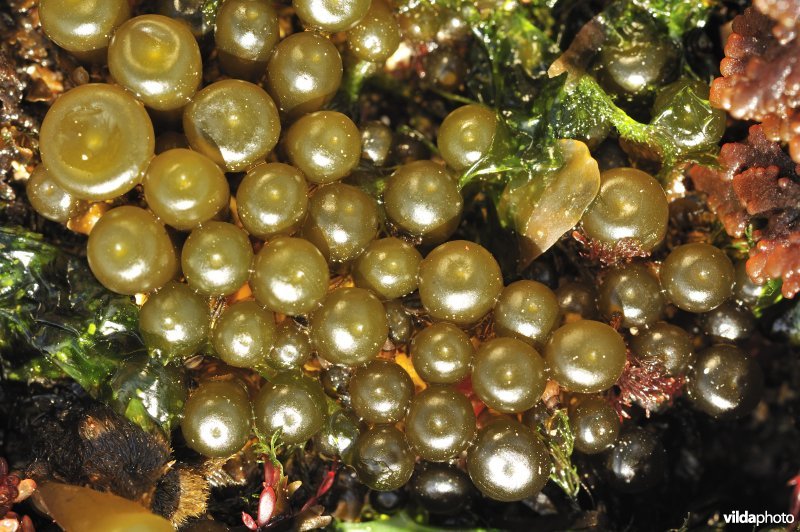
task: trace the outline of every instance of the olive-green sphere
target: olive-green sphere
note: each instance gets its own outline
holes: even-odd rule
[[[157,136],[155,142],[155,152],[157,155],[173,149],[186,149],[190,148],[188,140],[184,134],[173,131],[163,131]]]
[[[435,462],[447,461],[457,457],[474,439],[476,431],[476,417],[470,400],[464,395],[449,387],[430,387],[416,395],[411,402],[408,414],[405,420],[405,430],[407,439],[412,449],[422,459]]]
[[[558,301],[552,290],[542,283],[528,280],[520,280],[509,285],[503,289],[494,308],[495,331],[498,336],[511,337],[521,340],[537,348],[541,348],[552,330],[557,326],[561,317]]]
[[[377,201],[357,187],[341,183],[334,183],[316,189],[310,198],[308,215],[302,229],[302,235],[315,245],[331,263],[343,263],[359,257],[376,235],[379,224]]]
[[[616,315],[622,316],[623,327],[643,327],[653,324],[661,318],[664,312],[666,303],[658,280],[645,265],[633,263],[623,267],[612,269],[605,277],[600,285],[599,296],[599,307],[604,316],[609,319]]]
[[[472,387],[478,397],[489,407],[502,413],[518,413],[532,408],[540,399],[547,381],[544,361],[535,349],[522,341],[512,338],[495,338],[482,344],[478,350],[474,360],[472,375]]]
[[[291,316],[305,314],[313,310],[326,294],[329,283],[329,269],[324,257],[314,245],[304,239],[289,237],[277,237],[262,248],[256,257],[250,282],[255,298],[270,310]]]
[[[110,73],[115,81],[132,92],[148,107],[157,111],[170,111],[179,109],[188,104],[198,89],[202,80],[202,60],[199,46],[188,26],[176,20],[161,15],[150,14],[133,17],[117,29],[110,42],[108,52],[108,65]]]
[[[205,224],[191,233],[184,244],[181,255],[182,270],[190,287],[203,294],[217,296],[230,295],[240,289],[248,280],[253,259],[253,250],[247,234],[240,228],[230,223],[212,221]]]
[[[205,155],[229,172],[242,171],[265,158],[278,142],[281,129],[278,111],[271,97],[260,86],[241,80],[229,79],[216,82],[200,90],[183,111],[183,127],[191,147]]]
[[[245,388],[237,381],[210,381],[202,383],[190,396],[185,405],[181,430],[188,446],[203,455],[216,458],[225,458],[239,451],[246,443],[250,435],[251,415],[251,404]]]
[[[311,317],[311,338],[319,356],[332,363],[344,365],[357,365],[362,364],[376,357],[388,338],[388,325],[385,310],[379,299],[368,290],[353,287],[337,289],[327,295],[321,306]]]
[[[613,448],[606,456],[606,465],[611,486],[622,493],[639,493],[656,487],[664,480],[667,461],[667,454],[657,435],[641,427],[634,425],[622,431]]]
[[[372,0],[369,10],[359,23],[347,32],[347,39],[351,52],[361,60],[379,63],[387,60],[397,49],[401,41],[400,27],[390,6],[382,0]]]
[[[403,433],[393,426],[379,425],[359,434],[353,453],[353,465],[360,481],[371,489],[379,491],[388,491],[397,489],[405,485],[410,479],[414,471],[415,457],[409,446]]]
[[[698,354],[697,358],[687,376],[687,394],[694,407],[713,417],[737,418],[749,413],[756,405],[760,399],[763,387],[763,373],[758,363],[738,348],[731,345],[719,344],[708,348]]]
[[[277,326],[271,349],[266,356],[266,361],[269,366],[280,371],[289,370],[301,367],[311,356],[313,349],[308,332],[304,330],[292,319],[286,319]]]
[[[300,444],[311,438],[322,428],[326,415],[326,407],[324,393],[319,383],[308,378],[285,375],[281,375],[269,383],[266,383],[254,400],[253,407],[256,426],[263,434],[272,434],[279,430],[281,441],[286,444]]]
[[[567,390],[582,393],[595,393],[603,391],[613,386],[622,373],[626,362],[626,347],[624,341],[618,332],[605,323],[589,320],[580,320],[562,326],[553,333],[545,348],[545,359],[552,378]]]
[[[373,360],[366,365],[356,370],[349,382],[349,391],[352,409],[361,419],[370,423],[395,423],[402,420],[405,416],[410,402],[414,394],[414,386],[411,378],[405,370],[394,362],[383,360]]]
[[[369,161],[376,166],[382,166],[387,162],[394,138],[394,133],[390,127],[379,121],[372,121],[361,126],[362,159]]]
[[[425,244],[438,244],[450,237],[459,225],[463,208],[463,199],[456,183],[448,174],[443,167],[431,161],[414,161],[398,168],[387,181],[383,196],[384,205],[387,217],[397,228],[415,237],[421,237]]]
[[[475,351],[469,336],[459,328],[452,324],[444,322],[438,322],[426,327],[417,333],[413,338],[410,351],[413,365],[417,373],[424,381],[434,384],[453,384],[462,381],[470,372]]]
[[[26,195],[33,209],[41,216],[49,220],[65,224],[69,219],[77,214],[85,207],[85,203],[75,197],[58,184],[47,171],[43,164],[39,164],[31,174],[26,184]]]
[[[74,54],[80,59],[101,61],[105,59],[105,51],[115,30],[130,17],[130,6],[128,0],[40,0],[38,11],[42,29],[50,40],[66,50]]]
[[[267,358],[272,349],[274,340],[277,335],[273,314],[254,301],[240,301],[231,305],[224,310],[215,324],[212,334],[212,345],[218,357],[230,366],[254,369],[261,367],[267,362]]]
[[[389,338],[395,345],[400,344],[406,344],[410,341],[414,328],[411,316],[406,310],[401,300],[386,301],[384,305],[386,310],[387,321],[389,328]]]
[[[207,301],[184,284],[173,282],[166,285],[150,296],[141,308],[139,315],[139,330],[148,348],[158,350],[164,359],[175,359],[180,360],[194,355],[207,340],[209,325],[209,307]]]
[[[420,3],[398,15],[398,21],[405,38],[417,43],[426,43],[435,39],[437,33],[441,26],[442,19],[441,14],[432,6],[424,3]]]
[[[660,272],[661,284],[670,300],[676,307],[689,312],[698,313],[707,312],[717,307],[732,295],[735,273],[732,263],[725,253],[717,247],[703,243],[692,243],[676,247],[667,257],[662,264]]]
[[[422,257],[417,249],[400,239],[391,237],[372,241],[361,256],[355,262],[352,274],[356,286],[369,289],[383,299],[388,300],[404,296],[416,290],[418,282],[418,270]]]
[[[143,180],[145,199],[150,209],[166,224],[180,230],[190,230],[202,223],[216,217],[228,207],[230,192],[228,183],[223,172],[212,160],[197,152],[187,149],[172,149],[159,154],[150,162]]]
[[[344,177],[358,164],[361,154],[361,135],[353,121],[345,115],[336,111],[319,111],[307,114],[290,126],[285,137],[285,150],[292,164],[302,171],[310,182],[320,184],[331,183]]]
[[[460,240],[448,242],[437,247],[421,262],[419,272],[419,293],[421,302],[433,319],[453,322],[458,325],[470,325],[475,323],[491,310],[503,289],[502,277],[499,265],[490,252],[481,246],[472,242]]]
[[[99,83],[79,86],[61,95],[49,109],[42,123],[39,139],[42,162],[55,182],[78,199],[101,201],[115,198],[129,191],[138,184],[154,153],[154,132],[151,120],[142,104],[121,87]]]
[[[300,227],[306,215],[308,206],[308,187],[304,175],[294,167],[281,163],[265,163],[256,166],[249,170],[239,185],[236,195],[237,213],[244,228],[252,235],[261,239],[267,239],[279,234],[292,234]]]
[[[111,210],[104,214],[91,230],[87,245],[87,256],[89,265],[96,278],[108,289],[118,293],[129,295],[149,292],[162,286],[177,274],[178,266],[177,254],[171,240],[164,227],[153,214],[137,207],[123,206]]]
[[[293,5],[298,16],[307,26],[330,33],[348,30],[364,17],[370,7],[370,0],[293,0]]]
[[[598,296],[595,287],[583,282],[577,281],[569,281],[559,287],[555,292],[561,310],[564,315],[573,314],[579,316],[584,319],[597,319],[599,316],[598,301],[597,303]]]
[[[614,168],[601,173],[600,192],[582,217],[582,228],[591,239],[612,245],[623,239],[629,239],[633,241],[645,251],[650,251],[664,239],[669,215],[666,195],[658,181],[648,174],[633,168]]]
[[[639,334],[631,337],[631,347],[637,358],[646,363],[658,363],[669,375],[676,376],[685,373],[695,356],[695,352],[691,336],[687,331],[680,327],[666,322],[658,322]]]
[[[517,501],[536,495],[544,486],[550,474],[550,461],[547,450],[530,428],[510,419],[501,418],[493,421],[479,432],[474,445],[470,448],[467,458],[467,470],[474,484],[483,494],[492,499],[505,502]]]
[[[613,445],[619,434],[621,424],[618,413],[612,405],[602,397],[594,396],[581,398],[574,408],[570,409],[569,416],[570,427],[574,436],[574,446],[578,451],[588,454],[596,454],[604,451]]]
[[[320,431],[315,438],[315,448],[321,454],[330,458],[340,457],[344,463],[348,465],[352,464],[352,456],[356,441],[361,432],[361,427],[357,419],[343,409],[339,409],[328,415]]]
[[[277,14],[269,0],[227,0],[219,7],[216,17],[214,38],[221,67],[225,72],[234,77],[255,80],[263,76],[270,54],[279,39],[279,27]]]
[[[317,111],[331,99],[339,88],[342,78],[343,69],[341,57],[335,45],[327,38],[315,32],[301,32],[290,35],[278,44],[270,58],[267,68],[267,86],[269,92],[275,100],[281,112],[291,117],[297,117],[305,113]]]
[[[458,108],[447,115],[441,124],[436,142],[442,157],[448,165],[458,172],[462,172],[472,166],[488,153],[494,140],[497,127],[497,121],[494,111],[484,105],[470,104]]]

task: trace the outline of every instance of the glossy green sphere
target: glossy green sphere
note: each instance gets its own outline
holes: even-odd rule
[[[246,443],[250,433],[251,415],[251,406],[246,390],[238,381],[208,381],[201,384],[191,395],[187,401],[184,410],[184,418],[181,425],[182,432],[188,446],[203,455],[218,458],[225,458],[240,450]]]
[[[353,454],[353,465],[360,481],[371,489],[381,491],[387,491],[400,488],[408,482],[413,474],[415,459],[403,433],[393,426],[379,425],[361,433],[356,442]]]
[[[352,409],[359,418],[370,423],[396,423],[404,418],[410,402],[414,394],[414,386],[411,378],[405,370],[394,362],[383,360],[373,360],[366,365],[356,370],[349,382],[349,390]]]
[[[188,104],[198,89],[202,80],[202,60],[199,47],[189,27],[176,20],[160,15],[149,14],[135,17],[123,24],[114,34],[110,42],[108,52],[108,65],[111,75],[115,81],[135,94],[147,107],[159,111],[170,111],[179,109]]]
[[[459,382],[465,378],[470,372],[475,351],[469,336],[459,328],[452,324],[439,321],[419,331],[412,341],[410,352],[415,370],[424,381],[434,384],[451,384]]]
[[[415,161],[399,167],[388,180],[382,196],[387,217],[399,229],[415,237],[421,237],[425,244],[437,244],[446,240],[455,230],[460,222],[463,209],[463,199],[456,183],[447,173],[443,167],[431,161]]]
[[[272,349],[274,340],[277,335],[273,314],[262,307],[255,301],[239,301],[228,307],[222,312],[215,325],[212,335],[212,345],[218,357],[230,366],[254,369],[258,368],[267,362],[267,358]]]
[[[499,265],[490,252],[478,244],[461,240],[447,242],[437,247],[421,262],[419,273],[419,296],[425,308],[434,319],[453,322],[458,325],[470,325],[475,323],[491,310],[503,289],[502,277]]]
[[[352,464],[352,456],[356,441],[361,432],[361,428],[358,421],[351,415],[340,408],[327,416],[322,428],[315,438],[315,447],[319,453],[331,458],[340,457],[346,465]]]
[[[735,418],[748,414],[760,400],[763,387],[763,374],[759,364],[738,348],[731,345],[719,344],[708,348],[698,354],[697,358],[687,376],[687,395],[695,407],[713,417]]]
[[[356,286],[369,289],[383,299],[389,300],[404,296],[416,290],[418,282],[418,271],[422,256],[414,247],[400,239],[389,237],[372,241],[361,256],[355,262],[352,274]]]
[[[570,281],[560,286],[555,292],[559,303],[559,306],[563,314],[574,314],[579,316],[584,319],[595,319],[599,317],[598,296],[595,287],[585,283],[576,281]]]
[[[253,405],[256,427],[264,434],[272,434],[278,430],[281,431],[281,441],[287,444],[299,444],[305,442],[319,432],[325,420],[326,410],[324,393],[319,383],[308,378],[286,375],[282,375],[264,385],[254,400]]]
[[[733,291],[734,297],[740,302],[749,307],[755,305],[764,294],[764,285],[759,285],[753,282],[747,273],[746,266],[747,261],[743,260],[736,263],[734,268],[735,272],[735,279]]]
[[[496,338],[483,343],[480,347],[474,360],[472,375],[472,387],[478,397],[488,406],[497,411],[507,413],[518,413],[532,408],[540,399],[547,381],[544,361],[535,349],[522,341],[512,338]]]
[[[331,99],[339,88],[343,74],[342,60],[336,47],[329,39],[315,32],[300,32],[288,36],[277,45],[269,60],[267,68],[267,86],[269,92],[275,100],[281,112],[293,117],[297,117],[305,113],[317,111]]]
[[[456,465],[432,463],[428,464],[411,479],[411,497],[426,510],[432,514],[454,515],[462,511],[470,505],[474,489],[468,475]]]
[[[128,0],[40,0],[38,12],[42,28],[48,38],[64,49],[74,54],[80,59],[101,61],[105,60],[105,51],[115,30],[130,17],[130,6]]]
[[[253,250],[247,234],[237,226],[226,222],[207,222],[190,234],[183,247],[181,257],[182,270],[190,287],[203,294],[217,296],[233,294],[246,283],[250,275],[250,268],[253,261]]]
[[[299,228],[305,217],[308,206],[308,188],[304,175],[294,167],[281,163],[265,163],[256,166],[249,170],[239,185],[236,196],[237,212],[243,226],[251,235],[261,239],[266,239],[279,234],[292,234]]]
[[[355,259],[362,253],[377,234],[379,222],[377,203],[373,198],[357,187],[340,183],[334,183],[316,189],[310,198],[308,215],[302,229],[302,235],[315,245],[331,263],[343,263]]]
[[[34,210],[43,217],[49,220],[65,224],[69,219],[78,214],[86,204],[76,198],[57,183],[45,169],[43,164],[39,164],[32,172],[26,184],[26,195]]]
[[[118,293],[130,295],[149,292],[162,286],[176,275],[178,268],[178,261],[175,249],[163,225],[149,212],[134,206],[123,206],[111,210],[104,214],[94,226],[89,236],[87,247],[87,256],[89,265],[96,278],[107,288]]]
[[[307,25],[316,29],[332,33],[347,30],[353,27],[357,22],[363,18],[370,8],[370,0],[293,0],[292,4],[299,18]]]
[[[221,67],[229,75],[239,78],[257,80],[263,75],[271,52],[279,39],[278,16],[269,0],[228,0],[220,5],[216,18],[214,38]]]
[[[553,333],[545,348],[545,359],[552,378],[567,390],[582,393],[595,393],[603,391],[613,386],[622,373],[626,360],[626,346],[620,334],[610,326],[600,322],[589,320],[580,320],[562,326]]]
[[[495,331],[498,336],[514,337],[538,348],[542,347],[551,331],[558,325],[561,316],[557,298],[555,294],[545,285],[536,281],[520,280],[509,285],[503,289],[494,308]]]
[[[727,301],[714,309],[702,315],[700,322],[703,332],[713,340],[719,342],[741,342],[750,338],[756,325],[756,320],[751,310],[732,301]]]
[[[591,239],[612,245],[623,239],[629,239],[646,251],[650,251],[664,239],[669,215],[666,195],[658,181],[648,174],[633,168],[614,168],[601,173],[600,192],[584,214],[582,220],[583,229]]]
[[[624,431],[619,437],[611,452],[607,455],[606,464],[612,486],[623,493],[639,493],[656,487],[663,482],[666,468],[667,455],[657,435],[639,427],[635,426]]]
[[[358,164],[361,154],[361,142],[360,133],[353,121],[344,114],[334,111],[319,111],[305,115],[289,127],[285,137],[285,150],[292,164],[302,171],[310,182],[320,184],[331,183],[344,177]]]
[[[227,79],[209,85],[196,94],[183,113],[183,127],[191,147],[205,155],[229,172],[242,171],[265,158],[278,142],[281,128],[277,109],[271,97],[257,85],[241,80]]]
[[[706,312],[717,307],[732,295],[735,273],[732,263],[725,253],[717,247],[703,243],[693,243],[675,247],[662,264],[660,272],[661,283],[670,301],[677,307],[685,311],[697,313]]]
[[[184,284],[173,282],[166,285],[150,296],[141,308],[139,315],[139,330],[148,348],[158,350],[163,358],[180,360],[194,355],[205,342],[208,336],[209,322],[209,307],[207,301]]]
[[[293,369],[301,367],[311,356],[313,348],[308,332],[304,330],[292,319],[286,319],[277,326],[272,347],[266,357],[266,361],[269,366],[280,371]]]
[[[223,172],[212,160],[197,152],[187,149],[172,149],[159,154],[150,162],[143,180],[145,198],[150,209],[166,224],[180,230],[190,230],[217,216],[228,207],[230,191],[228,183]]]
[[[372,162],[376,166],[382,166],[387,162],[394,138],[394,133],[390,127],[379,121],[373,121],[361,126],[361,131],[362,159]]]
[[[332,363],[346,365],[356,365],[364,363],[376,357],[388,338],[388,325],[385,310],[379,299],[369,291],[361,288],[339,288],[326,296],[321,306],[311,317],[311,338],[319,356]]]
[[[386,316],[389,327],[389,339],[396,344],[406,344],[410,341],[414,328],[411,316],[406,310],[401,300],[385,301]]]
[[[597,77],[604,89],[616,95],[631,97],[639,96],[669,81],[673,77],[679,63],[679,50],[663,29],[657,25],[649,15],[641,15],[607,38],[600,48],[598,56],[599,65]]]
[[[467,470],[475,486],[487,497],[504,502],[518,501],[535,495],[543,488],[550,474],[550,460],[546,449],[530,428],[509,419],[501,418],[493,421],[479,432],[475,443],[468,452],[467,461]]]
[[[434,39],[441,25],[442,19],[441,14],[432,6],[424,3],[420,3],[404,11],[398,15],[398,21],[404,36],[411,41],[422,43],[426,43]]]
[[[414,397],[405,420],[405,430],[407,439],[411,447],[418,456],[425,460],[440,462],[456,458],[474,440],[476,429],[476,418],[471,402],[466,396],[451,387],[428,387]]]
[[[329,283],[329,269],[324,257],[314,245],[303,239],[288,237],[277,237],[262,248],[256,257],[250,282],[255,298],[268,308],[276,312],[292,316],[308,313],[314,309],[326,294]]]
[[[588,454],[596,454],[604,451],[613,445],[619,434],[621,423],[616,410],[607,400],[598,396],[590,396],[580,399],[578,404],[570,410],[569,415],[570,427],[575,438],[574,445],[578,451]]]
[[[497,121],[494,111],[482,105],[472,104],[460,107],[448,114],[442,122],[438,133],[437,146],[442,157],[448,165],[458,172],[462,172],[473,165],[488,153],[494,140],[497,126]]]
[[[667,374],[675,376],[685,373],[687,369],[694,359],[695,352],[691,336],[687,331],[678,326],[664,322],[660,322],[653,325],[646,330],[631,338],[631,347],[635,355],[643,362],[653,362],[658,364],[666,370]]]
[[[382,0],[372,0],[371,5],[365,16],[351,29],[347,33],[347,39],[351,52],[361,60],[379,63],[387,60],[397,49],[401,40],[400,27],[390,6]]]
[[[610,319],[615,315],[621,315],[623,327],[643,327],[654,323],[662,317],[666,304],[658,279],[653,275],[647,267],[641,264],[632,263],[628,265],[610,270],[604,278],[600,286],[599,295],[599,307],[605,318]]]
[[[154,153],[154,133],[152,123],[145,109],[130,93],[119,87],[106,84],[85,84],[62,94],[49,109],[42,123],[39,139],[42,162],[54,181],[76,198],[97,201],[112,199],[131,190],[139,182]]]

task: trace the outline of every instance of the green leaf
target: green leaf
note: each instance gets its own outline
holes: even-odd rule
[[[571,498],[576,498],[581,488],[581,482],[577,470],[571,461],[574,445],[574,436],[570,427],[568,414],[566,409],[557,409],[544,424],[540,426],[539,435],[549,452],[552,462],[550,479],[562,489]]]
[[[632,3],[646,11],[654,18],[658,20],[668,28],[670,37],[674,39],[679,39],[688,31],[695,28],[704,26],[711,10],[717,2],[710,0],[632,0]]]

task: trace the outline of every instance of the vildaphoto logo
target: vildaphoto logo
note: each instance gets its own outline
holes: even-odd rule
[[[790,524],[794,523],[795,519],[794,515],[787,513],[780,513],[772,514],[767,512],[757,513],[752,513],[748,511],[734,511],[730,513],[723,514],[724,524],[751,524],[755,525],[774,524]]]

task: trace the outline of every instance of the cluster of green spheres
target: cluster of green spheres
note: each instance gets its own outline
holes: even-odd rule
[[[403,41],[428,42],[443,28],[438,11],[424,3],[400,12],[386,0],[293,0],[293,10],[304,30],[288,34],[269,0],[225,0],[213,23],[214,57],[224,79],[213,76],[196,38],[203,30],[162,14],[132,16],[127,0],[41,0],[39,11],[44,33],[82,62],[108,64],[109,83],[90,83],[70,89],[53,103],[40,127],[41,162],[26,184],[30,204],[46,219],[65,224],[92,211],[86,257],[97,280],[110,291],[138,297],[139,331],[151,357],[168,368],[203,365],[200,357],[217,359],[212,376],[204,372],[185,401],[181,429],[187,446],[201,455],[225,459],[240,451],[254,435],[279,434],[283,444],[312,444],[322,456],[341,458],[371,490],[391,491],[406,485],[436,513],[460,508],[472,484],[487,497],[504,502],[534,497],[548,481],[552,461],[542,434],[530,421],[548,410],[542,395],[563,400],[578,453],[607,453],[609,468],[626,489],[633,487],[624,469],[643,456],[662,456],[648,433],[622,430],[611,390],[630,367],[645,367],[687,381],[687,397],[695,407],[715,417],[744,415],[758,399],[762,378],[758,366],[737,347],[719,342],[707,347],[686,328],[669,322],[677,312],[697,315],[715,340],[745,338],[747,309],[760,294],[721,249],[705,243],[665,243],[669,221],[668,197],[655,177],[635,168],[611,168],[600,176],[599,191],[577,226],[592,243],[609,248],[622,242],[649,258],[618,262],[603,269],[597,281],[507,273],[488,246],[464,239],[465,203],[458,179],[509,142],[507,126],[496,110],[478,103],[452,109],[436,130],[437,158],[420,157],[410,142],[401,148],[391,127],[377,120],[361,124],[328,106],[341,87],[347,61],[384,63]],[[460,84],[464,62],[442,47],[426,59],[431,83],[447,90]],[[603,75],[623,93],[636,93],[615,54]],[[653,51],[642,47],[633,56],[651,57]]]

